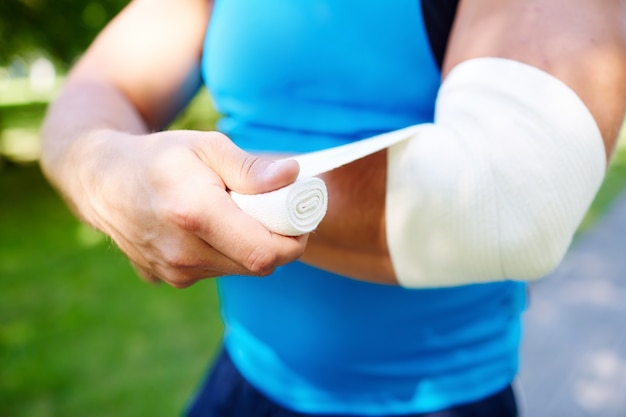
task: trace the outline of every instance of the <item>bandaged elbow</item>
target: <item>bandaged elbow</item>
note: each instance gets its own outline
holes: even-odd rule
[[[417,129],[414,137],[388,148],[386,223],[388,247],[398,283],[407,287],[436,287],[505,280],[532,280],[546,275],[561,262],[581,221],[601,184],[606,168],[605,152],[600,132],[590,112],[574,92],[555,77],[533,67],[507,59],[481,58],[464,62],[453,70],[442,85],[438,96],[434,123]]]

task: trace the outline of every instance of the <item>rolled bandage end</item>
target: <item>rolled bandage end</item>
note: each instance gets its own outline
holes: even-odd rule
[[[229,194],[242,211],[254,218],[262,224],[269,230],[275,233],[287,236],[299,236],[315,230],[326,214],[328,197],[326,185],[320,178],[314,177],[300,178],[288,186],[266,193],[250,195],[233,192]]]

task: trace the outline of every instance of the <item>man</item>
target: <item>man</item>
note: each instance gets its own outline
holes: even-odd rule
[[[111,236],[143,277],[183,288],[203,278],[219,276],[226,348],[189,411],[189,415],[368,415],[513,416],[517,413],[510,384],[516,374],[521,315],[525,302],[524,280],[538,278],[558,264],[581,217],[596,192],[624,114],[626,72],[623,2],[497,0],[360,2],[278,0],[269,5],[249,0],[200,1],[135,0],[106,28],[72,70],[44,125],[42,167],[81,219]],[[299,169],[294,161],[273,162],[271,154],[300,153],[354,141],[374,134],[427,123],[415,138],[323,175],[329,190],[329,213],[311,236],[289,237],[273,234],[237,208],[227,190],[256,195],[293,183]],[[218,132],[161,132],[196,92],[203,78],[223,116]]]

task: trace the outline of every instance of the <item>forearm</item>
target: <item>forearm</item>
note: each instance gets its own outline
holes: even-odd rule
[[[146,125],[134,107],[124,95],[112,86],[101,83],[75,81],[70,80],[56,100],[50,107],[42,128],[42,145],[41,166],[46,176],[66,199],[78,216],[85,217],[77,205],[82,186],[79,166],[87,163],[96,172],[98,161],[94,156],[96,141],[93,132],[102,129],[110,129],[133,134],[147,133]]]
[[[49,179],[76,208],[81,190],[79,181],[80,167],[91,171],[90,175],[100,170],[104,171],[107,160],[117,157],[95,149],[97,142],[92,132],[105,129],[126,134],[140,134],[161,129],[166,126],[197,90],[200,84],[199,65],[200,51],[210,9],[203,0],[180,3],[174,1],[137,0],[130,3],[103,31],[73,68],[60,95],[49,108],[42,131],[42,167]]]
[[[342,167],[328,172],[322,175],[328,187],[328,210],[324,219],[316,231],[309,238],[307,249],[302,261],[326,270],[356,279],[389,284],[395,283],[394,273],[388,253],[385,226],[386,151],[382,151]]]

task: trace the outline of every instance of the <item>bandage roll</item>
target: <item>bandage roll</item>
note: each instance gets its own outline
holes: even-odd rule
[[[231,192],[231,196],[237,205],[245,212],[260,222],[270,231],[287,236],[297,236],[314,231],[325,215],[328,203],[327,191],[324,182],[315,176],[334,169],[381,150],[411,137],[422,127],[418,126],[412,126],[407,128],[393,131],[344,145],[294,156],[286,159],[294,159],[300,164],[300,172],[296,182],[288,186],[272,192],[254,195],[245,195]]]
[[[319,224],[326,213],[328,201],[327,190],[325,183],[317,177],[309,177],[300,179],[290,185],[271,192],[253,195],[248,195],[231,192],[231,196],[235,202],[243,211],[257,220],[269,230],[276,233],[287,236],[299,236],[313,231]]]

